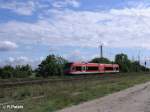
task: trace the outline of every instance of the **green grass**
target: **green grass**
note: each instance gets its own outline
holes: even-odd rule
[[[149,81],[150,81],[150,74],[138,73],[121,73],[117,74],[112,74],[115,76],[109,76],[103,77],[103,80],[93,79],[84,80],[76,81],[63,82],[55,83],[51,83],[39,85],[29,85],[18,87],[20,86],[9,88],[0,88],[0,103],[8,102],[8,104],[12,104],[23,105],[24,109],[17,110],[18,111],[25,112],[50,112],[67,107],[69,106],[78,104],[82,102],[88,101],[94,99],[113,93],[127,88],[137,84],[142,83]],[[7,109],[4,111],[8,112],[11,110]],[[16,112],[16,110],[14,110],[14,112]]]

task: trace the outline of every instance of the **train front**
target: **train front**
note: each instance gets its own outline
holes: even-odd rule
[[[71,74],[71,68],[73,63],[66,63],[64,69],[64,74],[67,75]]]

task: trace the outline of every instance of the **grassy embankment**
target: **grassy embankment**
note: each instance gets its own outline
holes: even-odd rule
[[[104,80],[92,79],[75,81],[63,82],[55,83],[51,83],[39,85],[32,85],[20,86],[8,88],[0,88],[0,103],[5,103],[3,102],[7,103],[3,105],[4,106],[7,104],[11,104],[22,105],[25,107],[22,109],[16,109],[14,110],[6,109],[1,112],[8,112],[18,112],[49,112],[64,108],[65,107],[78,104],[82,102],[83,102],[101,97],[127,88],[133,86],[133,85],[150,81],[150,74],[138,73],[121,73],[117,74],[114,74],[114,76],[107,76],[102,79]],[[0,105],[0,110],[2,109],[2,105],[1,107]]]

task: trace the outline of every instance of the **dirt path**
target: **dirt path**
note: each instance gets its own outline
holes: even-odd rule
[[[75,106],[70,107],[59,111],[57,112],[150,112],[150,82],[143,84],[132,87],[123,91],[112,94],[105,97],[101,98],[91,101]]]

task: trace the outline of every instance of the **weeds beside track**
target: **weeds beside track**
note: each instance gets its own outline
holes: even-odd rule
[[[9,85],[1,86],[0,89],[0,103],[3,105],[11,104],[22,105],[24,106],[24,109],[18,111],[21,112],[52,112],[65,107],[78,104],[87,101],[101,97],[127,88],[133,86],[137,84],[144,83],[148,81],[150,81],[150,74],[148,73],[119,73],[117,74],[105,74],[90,76],[68,76],[51,78],[45,79],[41,78],[35,79],[16,79],[1,81],[0,84],[2,84],[2,82],[6,84],[11,83],[13,83],[13,85]],[[18,84],[17,80],[18,81],[25,81],[25,83],[26,84]],[[34,81],[40,81],[42,80],[44,82],[35,82],[34,84]],[[11,112],[16,112],[15,110]]]
[[[29,79],[31,78],[25,79],[18,79],[2,80],[1,78],[0,83],[0,87],[6,87],[17,86],[30,85],[37,84],[52,83],[67,82],[73,81],[84,80],[94,80],[92,79],[102,80],[106,78],[112,78],[113,81],[114,78],[118,78],[124,76],[119,74],[119,73],[115,74],[107,74],[91,75],[86,75],[72,76],[68,76],[53,78],[55,77],[50,78],[46,78],[34,79]]]

